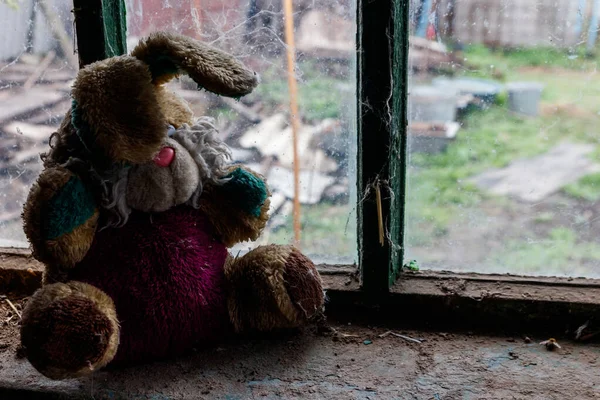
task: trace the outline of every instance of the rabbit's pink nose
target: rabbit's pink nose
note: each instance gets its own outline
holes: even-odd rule
[[[163,147],[153,160],[156,165],[160,167],[168,167],[172,162],[175,156],[175,150],[171,147]]]

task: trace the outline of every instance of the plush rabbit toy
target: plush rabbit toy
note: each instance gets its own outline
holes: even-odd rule
[[[130,55],[114,57],[89,65],[80,71],[72,88],[72,106],[57,132],[51,137],[49,153],[42,155],[44,169],[28,197],[23,213],[24,227],[36,258],[45,264],[44,286],[33,295],[23,313],[21,339],[27,359],[43,374],[55,380],[83,376],[110,364],[141,362],[179,354],[201,343],[211,343],[229,332],[265,331],[302,326],[322,312],[324,300],[320,277],[312,262],[292,246],[267,245],[256,249],[241,257],[231,257],[226,249],[239,242],[256,239],[267,222],[270,192],[261,176],[241,166],[228,165],[229,152],[209,118],[195,118],[185,102],[162,85],[182,72],[189,75],[199,86],[216,94],[238,98],[251,92],[258,83],[257,75],[231,56],[186,37],[168,33],[155,33],[139,43]]]

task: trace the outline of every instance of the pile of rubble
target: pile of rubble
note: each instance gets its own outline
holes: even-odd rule
[[[232,144],[239,147],[232,147],[235,161],[241,162],[265,176],[273,195],[271,202],[271,215],[285,217],[291,213],[294,195],[292,131],[287,116],[282,113],[277,113],[266,118],[245,132]],[[313,126],[302,126],[298,134],[298,150],[300,174],[300,183],[299,200],[302,205],[313,205],[323,201],[336,202],[347,202],[349,189],[346,173],[332,154],[332,148],[327,145],[341,134],[341,121],[333,119],[326,119]],[[282,218],[272,218],[272,223],[276,225],[282,223]]]
[[[31,185],[41,170],[39,154],[47,148],[50,135],[56,130],[64,114],[70,105],[69,93],[75,70],[65,65],[63,61],[56,59],[54,53],[50,52],[43,57],[23,55],[15,62],[0,64],[0,228],[10,231],[10,235],[1,235],[13,238],[17,241],[25,240],[20,228],[20,216],[22,204]]]

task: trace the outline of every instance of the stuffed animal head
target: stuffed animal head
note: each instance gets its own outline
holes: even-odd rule
[[[162,85],[180,74],[187,74],[202,88],[220,95],[238,98],[251,92],[258,83],[258,76],[230,55],[183,36],[158,32],[141,41],[130,55],[114,57],[88,65],[79,72],[72,89],[72,107],[59,130],[52,139],[50,152],[44,156],[45,166],[64,165],[92,183],[102,207],[110,213],[108,224],[117,226],[124,223],[132,209],[148,212],[159,212],[187,202],[196,204],[205,182],[218,182],[225,175],[225,164],[229,156],[229,149],[218,137],[211,118],[195,118],[186,102]]]

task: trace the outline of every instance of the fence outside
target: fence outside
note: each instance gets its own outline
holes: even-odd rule
[[[513,47],[550,46],[567,47],[577,44],[580,40],[581,28],[584,23],[583,15],[590,15],[589,5],[579,12],[580,4],[585,2],[573,0],[440,0],[432,2],[438,18],[438,33],[445,38],[450,38],[461,44],[484,44],[490,46]]]

